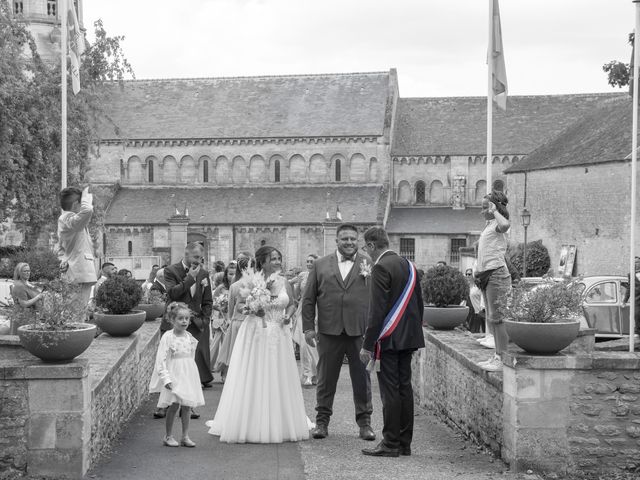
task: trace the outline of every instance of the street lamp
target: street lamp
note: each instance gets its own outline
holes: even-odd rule
[[[521,218],[522,224],[524,228],[524,238],[523,261],[523,277],[527,277],[527,229],[530,224],[531,216],[530,212],[525,208],[521,211]]]

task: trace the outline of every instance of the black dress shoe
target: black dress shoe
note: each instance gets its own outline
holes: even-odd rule
[[[316,425],[316,427],[311,430],[311,434],[314,439],[322,439],[327,437],[328,435],[328,428],[326,425],[318,424],[320,425]]]
[[[377,438],[372,428],[368,425],[360,427],[360,431],[359,435],[361,439],[368,441],[373,441]]]
[[[377,446],[371,449],[362,449],[362,452],[364,455],[381,457],[399,457],[399,450],[386,447],[381,441]]]
[[[205,389],[212,388],[212,382],[205,382],[207,383],[202,383],[202,388]]]
[[[166,409],[164,408],[158,408],[154,411],[153,416],[153,417],[157,419],[164,418],[166,417]]]
[[[200,414],[198,413],[193,409],[191,409],[190,418],[192,419],[196,419],[200,418]]]
[[[405,456],[411,456],[412,452],[411,451],[411,447],[409,446],[401,446],[399,450],[400,455]]]

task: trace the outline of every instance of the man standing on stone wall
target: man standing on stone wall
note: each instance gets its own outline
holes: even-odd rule
[[[89,191],[89,186],[82,190],[78,187],[69,187],[62,190],[60,194],[60,201],[62,212],[58,220],[58,241],[57,251],[60,262],[60,271],[69,282],[80,285],[80,293],[83,304],[87,304],[91,296],[92,287],[97,281],[93,244],[87,227],[93,214],[93,196]]]

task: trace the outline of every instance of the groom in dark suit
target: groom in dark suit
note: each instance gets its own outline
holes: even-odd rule
[[[363,346],[360,354],[363,364],[370,364],[376,350],[380,351],[378,378],[383,408],[383,440],[374,448],[361,450],[365,455],[395,457],[399,455],[411,455],[411,444],[413,432],[414,401],[411,380],[411,359],[414,351],[425,346],[422,328],[423,304],[420,284],[415,266],[389,249],[389,241],[386,231],[379,227],[372,227],[364,234],[365,248],[374,262],[372,273],[371,293],[367,328]],[[385,331],[387,323],[394,326]],[[383,337],[380,342],[381,332]]]
[[[371,267],[370,257],[358,252],[358,234],[355,225],[341,224],[337,229],[337,251],[316,261],[308,277],[308,281],[302,302],[303,327],[306,341],[312,347],[317,343],[319,358],[318,364],[317,405],[316,427],[311,432],[314,439],[325,438],[328,434],[328,426],[332,412],[333,401],[343,360],[347,356],[353,391],[356,421],[360,428],[359,437],[371,441],[376,439],[370,424],[372,409],[370,377],[359,357],[366,325]],[[317,334],[315,329],[316,307],[317,311]]]
[[[195,357],[196,364],[198,368],[201,383],[204,388],[210,387],[213,377],[211,372],[209,340],[210,332],[210,321],[212,310],[212,295],[209,274],[202,266],[204,250],[200,243],[194,242],[187,245],[183,260],[175,264],[166,267],[164,272],[165,282],[169,302],[177,301],[186,303],[194,314],[187,329],[198,341]]]

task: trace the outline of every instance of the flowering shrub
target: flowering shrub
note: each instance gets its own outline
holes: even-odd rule
[[[140,303],[145,304],[162,304],[162,305],[166,304],[167,295],[162,293],[157,290],[148,290],[143,293]]]
[[[122,314],[129,313],[133,308],[139,304],[142,297],[142,290],[139,284],[133,279],[120,275],[116,275],[103,283],[97,290],[95,297],[96,306],[104,312],[114,314]]]
[[[469,293],[469,286],[463,274],[455,268],[445,265],[443,266],[436,266],[429,269],[425,273],[422,281],[423,295],[423,300],[426,305],[433,305],[437,307],[445,307],[449,305],[460,305],[462,301],[466,299]]]
[[[65,330],[71,328],[70,323],[80,323],[85,321],[87,313],[87,307],[82,300],[79,294],[79,286],[63,280],[54,280],[43,284],[43,298],[36,308],[24,308],[17,304],[12,306],[8,317],[18,326],[30,324],[39,329],[54,331]]]
[[[518,322],[549,323],[564,321],[581,317],[583,313],[582,306],[582,291],[584,287],[576,281],[566,281],[557,282],[549,278],[543,283],[533,287],[522,285],[512,289],[511,293],[498,301],[498,310],[501,315],[510,320]]]

